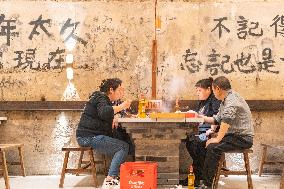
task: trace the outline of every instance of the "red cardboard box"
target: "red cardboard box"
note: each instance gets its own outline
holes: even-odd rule
[[[126,162],[121,165],[120,170],[120,189],[156,189],[157,187],[157,170],[158,164],[153,162]]]

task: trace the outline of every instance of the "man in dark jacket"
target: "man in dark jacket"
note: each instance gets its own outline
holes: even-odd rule
[[[119,175],[119,170],[120,166],[125,160],[127,156],[128,152],[129,146],[126,142],[116,139],[112,137],[112,130],[114,114],[130,107],[131,101],[126,99],[122,104],[115,106],[112,105],[112,101],[115,101],[122,98],[123,92],[123,88],[121,79],[116,78],[112,78],[101,81],[100,91],[94,92],[89,98],[89,100],[86,104],[76,131],[76,136],[79,146],[90,146],[97,151],[103,154],[113,155],[113,157],[108,174],[106,181],[110,181]]]

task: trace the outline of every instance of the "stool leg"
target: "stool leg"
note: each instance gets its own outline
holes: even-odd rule
[[[5,153],[2,149],[0,152],[1,152],[1,157],[3,165],[2,164],[3,170],[3,174],[5,182],[6,189],[10,189],[10,185],[9,180],[7,167]]]
[[[281,181],[280,185],[280,189],[284,189],[284,168],[283,168],[281,180],[280,183]]]
[[[221,169],[223,165],[223,163],[225,160],[225,154],[223,153],[220,160],[219,161],[216,174],[213,182],[213,189],[217,189],[218,187],[219,178],[221,174]]]
[[[79,170],[82,166],[82,162],[84,154],[84,150],[81,150],[79,159],[78,164],[77,168],[78,167]],[[77,171],[76,176],[79,176],[79,172],[78,173]]]
[[[26,175],[25,171],[23,158],[22,147],[18,147],[19,154],[20,160],[20,164],[23,177],[27,176]]]
[[[93,177],[95,185],[95,187],[98,187],[98,182],[96,172],[96,167],[93,154],[93,150],[89,150],[89,156],[91,164],[91,170]]]
[[[107,176],[107,168],[106,159],[106,155],[102,155],[103,164],[104,170],[104,175]]]
[[[226,160],[224,156],[223,167],[223,168],[227,169],[226,164]],[[225,171],[224,172],[224,176],[227,177],[228,177],[228,173],[227,175]]]
[[[59,187],[62,188],[64,183],[65,175],[68,163],[68,162],[70,151],[66,151],[65,154],[65,156],[62,170],[61,175]]]
[[[263,171],[263,166],[266,160],[267,152],[267,146],[265,145],[263,145],[262,154],[262,156],[260,164],[258,173],[259,177],[260,177]]]
[[[253,185],[251,176],[251,172],[249,160],[248,153],[243,153],[245,165],[246,170],[247,174],[248,189],[253,189]]]

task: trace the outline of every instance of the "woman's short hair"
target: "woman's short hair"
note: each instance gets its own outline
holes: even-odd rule
[[[229,80],[225,77],[223,76],[219,76],[221,77],[218,77],[214,80],[212,84],[214,86],[212,87],[217,87],[217,85],[220,89],[225,90],[229,90],[231,89],[231,85]]]
[[[209,86],[211,90],[212,88],[212,86],[213,78],[211,77],[208,78],[199,80],[195,85],[195,87],[199,87],[205,89],[209,88]]]
[[[111,87],[114,91],[115,90],[122,84],[122,80],[118,78],[110,78],[108,79],[102,80],[100,87],[99,87],[101,92],[103,92],[107,94],[109,94],[110,90]]]

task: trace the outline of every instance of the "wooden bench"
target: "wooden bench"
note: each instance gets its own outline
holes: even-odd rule
[[[21,166],[21,170],[22,174],[24,177],[26,176],[23,159],[23,155],[22,150],[23,144],[0,144],[0,157],[1,161],[0,163],[1,167],[0,169],[3,173],[4,178],[5,182],[6,189],[10,189],[10,186],[8,174],[7,164],[14,165],[19,165]],[[18,148],[19,156],[19,162],[7,162],[6,159],[6,153],[9,149],[10,150],[16,148]]]
[[[94,180],[94,184],[97,188],[98,184],[96,172],[96,164],[100,164],[99,163],[104,165],[104,171],[106,174],[106,161],[104,157],[102,161],[95,161],[94,158],[93,153],[93,149],[90,147],[82,147],[76,146],[78,147],[63,147],[62,150],[63,152],[64,150],[65,154],[61,175],[59,187],[62,188],[64,183],[65,175],[67,173],[69,173],[76,174],[78,177],[79,173],[90,172],[91,172],[92,175]],[[77,168],[67,168],[68,164],[70,152],[80,152],[79,161],[78,159],[78,164]],[[89,157],[88,160],[83,160],[83,157],[85,152],[87,152]]]
[[[276,148],[280,150],[284,150],[284,146],[274,146],[265,144],[261,144],[262,148],[262,154],[261,161],[259,167],[258,175],[261,176],[263,171],[263,167],[265,164],[272,165],[284,164],[284,161],[268,161],[267,159],[267,155],[268,147],[272,148]]]
[[[247,177],[248,189],[253,189],[253,187],[251,175],[251,171],[250,167],[249,158],[248,154],[253,152],[253,150],[251,149],[247,149],[243,150],[236,150],[223,153],[220,160],[219,161],[215,178],[213,182],[213,188],[216,189],[217,189],[220,176],[221,175],[226,175],[224,176],[233,175],[247,175]],[[246,171],[238,171],[222,169],[225,164],[224,165],[225,159],[225,154],[227,154],[228,153],[242,153],[243,155],[245,166]]]

